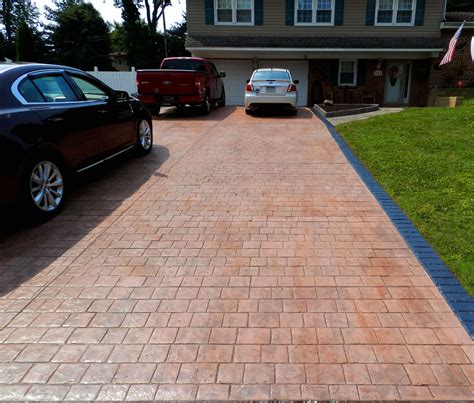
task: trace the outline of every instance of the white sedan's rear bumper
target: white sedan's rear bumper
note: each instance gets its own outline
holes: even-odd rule
[[[297,93],[288,93],[284,95],[265,95],[253,93],[245,93],[245,108],[250,109],[253,107],[268,105],[279,105],[289,107],[293,109],[296,109],[298,105],[298,97]]]

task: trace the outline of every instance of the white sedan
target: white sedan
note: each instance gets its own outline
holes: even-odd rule
[[[257,108],[265,106],[280,106],[290,110],[293,114],[297,114],[298,98],[298,93],[296,85],[300,82],[293,79],[290,71],[286,69],[272,68],[266,68],[264,69],[256,69],[253,73],[251,78],[246,85],[245,96],[245,109],[247,114],[251,114]]]

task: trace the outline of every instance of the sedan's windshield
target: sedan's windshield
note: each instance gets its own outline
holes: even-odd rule
[[[284,71],[282,71],[263,70],[263,71],[256,71],[253,77],[253,80],[258,81],[267,81],[280,80],[284,80],[288,81],[290,79],[289,76],[288,72]]]

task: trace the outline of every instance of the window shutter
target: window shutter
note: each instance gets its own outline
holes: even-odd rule
[[[255,0],[255,25],[263,25],[263,0]]]
[[[376,0],[367,0],[366,20],[366,25],[369,26],[374,26],[375,24],[375,18],[376,4]]]
[[[294,25],[295,19],[295,0],[286,0],[286,25],[290,25],[288,26]]]
[[[206,25],[214,25],[214,0],[205,0],[205,19]]]
[[[416,5],[415,24],[417,26],[423,26],[424,24],[425,4],[425,0],[417,0]]]
[[[366,78],[367,68],[366,61],[364,60],[358,60],[357,65],[357,84],[358,86],[362,86],[366,84]]]
[[[344,0],[336,0],[335,5],[335,24],[336,26],[340,26],[343,25],[344,19]]]

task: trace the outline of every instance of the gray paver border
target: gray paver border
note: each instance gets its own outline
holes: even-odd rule
[[[344,105],[351,105],[355,106],[351,109],[340,110],[334,111],[327,111],[323,109],[324,108],[319,105],[315,103],[313,108],[316,113],[320,116],[328,118],[340,117],[361,114],[378,111],[380,109],[378,104],[341,104]]]
[[[474,300],[461,285],[459,281],[453,274],[403,211],[374,178],[365,166],[355,155],[349,146],[331,123],[325,118],[313,112],[323,122],[348,161],[379,203],[421,264],[441,293],[472,339],[474,339]]]

